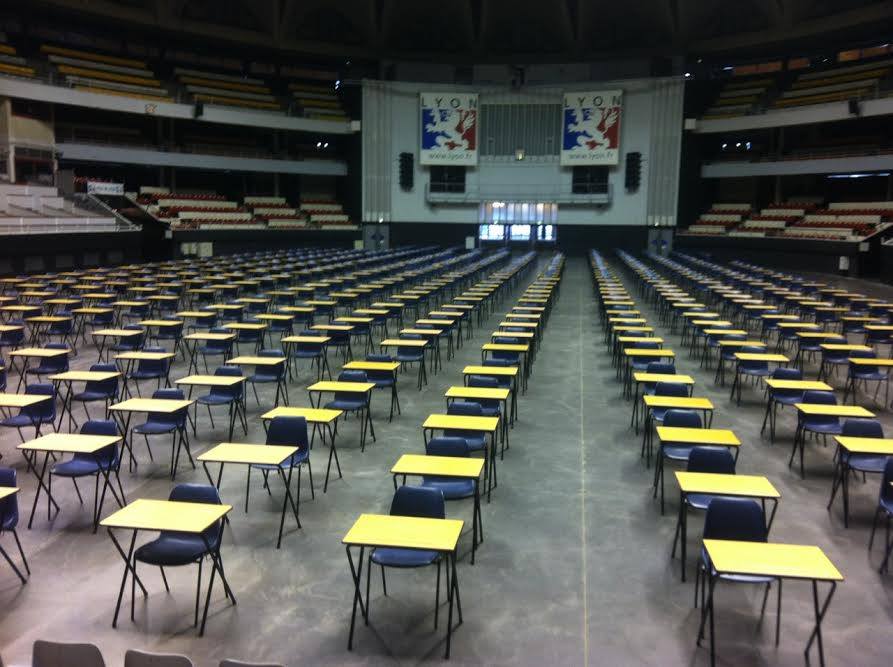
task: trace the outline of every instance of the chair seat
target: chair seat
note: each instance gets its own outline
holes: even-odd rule
[[[164,423],[147,421],[147,422],[137,425],[132,430],[134,433],[146,435],[154,435],[170,433],[174,432],[177,428],[176,424],[168,423]]]
[[[893,498],[885,497],[881,497],[878,504],[879,508],[886,512],[886,513],[893,516]]]
[[[424,477],[422,484],[423,487],[436,489],[441,491],[445,500],[455,500],[473,497],[475,487],[474,480],[466,479],[455,479],[439,477]]]
[[[809,421],[803,422],[803,428],[805,431],[809,431],[817,433],[835,435],[840,435],[842,431],[840,423],[814,423]]]
[[[665,458],[677,461],[687,461],[690,455],[693,445],[665,445],[663,448],[663,454]]]
[[[18,414],[4,419],[0,421],[0,425],[17,428],[31,426],[39,423],[41,424],[50,423],[55,420],[49,417],[30,417],[27,415]]]
[[[857,380],[877,381],[882,382],[888,379],[888,373],[879,372],[875,371],[876,372],[857,372],[852,374],[852,377]]]
[[[169,533],[160,536],[154,540],[137,548],[134,555],[137,561],[158,566],[176,566],[194,563],[208,551],[200,535]]]
[[[718,496],[707,494],[688,494],[686,497],[686,502],[691,509],[702,510],[706,510],[711,501]]]
[[[206,346],[199,347],[199,352],[204,355],[226,355],[230,354],[230,350],[226,349],[220,349],[212,347]]]
[[[327,409],[332,409],[348,411],[353,411],[360,410],[366,407],[366,402],[365,398],[359,398],[355,399],[336,399],[329,402],[323,406]]]
[[[309,460],[309,449],[296,452],[288,462],[283,463],[283,468],[296,467]],[[280,468],[278,465],[270,464],[251,464],[250,468],[271,471],[276,471]]]
[[[196,398],[196,403],[214,406],[225,405],[231,403],[235,400],[235,396],[229,396],[210,394],[203,395]]]
[[[396,360],[402,362],[407,363],[411,363],[422,362],[424,358],[424,354],[399,354],[399,352],[396,356]]]
[[[75,458],[55,464],[51,469],[51,474],[62,477],[79,477],[91,475],[98,473],[101,467],[95,459],[74,457]],[[103,467],[108,467],[106,462]]]
[[[435,551],[403,549],[397,548],[377,548],[372,551],[371,558],[372,562],[378,565],[400,568],[410,568],[427,566],[434,563],[438,558],[439,554]]]
[[[786,395],[774,395],[773,398],[774,401],[783,405],[793,405],[797,403],[802,403],[804,399],[804,395],[802,393],[796,396]]]
[[[64,372],[64,369],[60,368],[35,367],[31,367],[26,369],[26,374],[42,375],[47,374],[53,374],[57,373]]]
[[[138,370],[139,369],[132,371],[129,377],[132,379],[155,379],[159,378],[164,377],[164,373],[160,371],[154,371]]]
[[[107,400],[111,398],[108,394],[99,391],[87,390],[73,395],[71,400],[82,402],[90,402],[94,401]]]
[[[261,373],[257,373],[246,378],[248,382],[259,383],[274,383],[278,382],[279,378],[277,375],[273,375]]]
[[[745,375],[760,377],[767,377],[771,375],[771,371],[766,368],[755,369],[741,368],[739,370],[740,374]]]
[[[848,464],[850,468],[858,472],[873,473],[883,473],[887,460],[887,456],[881,456],[862,454],[851,454],[845,451],[841,451],[842,460]]]
[[[481,451],[486,449],[486,435],[470,434],[460,435],[466,440],[469,451]]]
[[[505,359],[491,358],[486,361],[489,363],[485,364],[491,366],[504,367],[508,367],[517,366],[519,362]]]
[[[309,359],[316,358],[322,356],[323,354],[322,350],[311,351],[309,350],[296,350],[290,354],[293,358]]]
[[[775,577],[770,577],[753,575],[733,574],[720,574],[719,578],[726,581],[741,583],[764,584],[777,581]],[[713,570],[709,557],[705,549],[702,546],[701,555],[702,562],[709,570]]]

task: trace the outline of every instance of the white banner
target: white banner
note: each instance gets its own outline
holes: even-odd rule
[[[91,194],[108,195],[124,195],[124,185],[121,183],[114,183],[94,181],[87,181],[87,193]]]
[[[562,145],[560,164],[566,166],[617,165],[619,160],[620,126],[623,95],[623,90],[606,90],[601,91],[570,93],[564,94],[564,106],[562,114]]]
[[[440,92],[434,93],[421,92],[420,97],[420,140],[419,163],[423,165],[465,165],[472,166],[477,164],[478,121],[478,94]]]

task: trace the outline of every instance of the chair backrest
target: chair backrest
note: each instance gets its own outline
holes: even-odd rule
[[[308,436],[306,419],[301,416],[277,416],[272,419],[268,427],[266,440],[266,444],[271,445],[298,446],[303,452],[308,446]]]
[[[676,369],[674,363],[662,362],[650,362],[646,367],[646,372],[656,374],[676,374]]]
[[[445,518],[445,504],[442,490],[433,488],[408,486],[404,485],[398,488],[393,497],[390,511],[390,515],[441,519]]]
[[[217,490],[213,485],[194,483],[179,483],[169,493],[169,501],[188,502],[210,504],[222,504]],[[217,521],[202,532],[212,549],[216,548],[220,537],[221,521]]]
[[[683,397],[688,397],[688,387],[682,383],[661,381],[656,383],[654,387],[654,394],[658,396]]]
[[[228,352],[232,349],[233,343],[233,339],[227,340],[211,340],[207,341],[206,349],[214,351],[224,352]],[[221,327],[209,327],[209,333],[222,334],[231,334],[232,332],[228,329]]]
[[[859,437],[883,438],[884,434],[882,425],[878,420],[867,418],[848,418],[842,423],[842,436]]]
[[[366,382],[368,381],[366,372],[361,370],[342,370],[338,376],[338,381],[343,382]]]
[[[258,356],[262,357],[279,358],[284,358],[285,354],[282,350],[269,348],[264,348],[259,351]],[[274,375],[278,378],[282,377],[286,371],[286,364],[283,363],[272,367],[263,369],[262,373],[266,374],[268,373]]]
[[[764,514],[760,504],[753,499],[720,497],[712,499],[709,504],[706,512],[703,535],[704,539],[717,539],[760,542],[767,542],[767,535]]]
[[[469,457],[469,451],[467,442],[463,437],[447,436],[431,438],[426,445],[426,454],[432,456],[442,456],[465,457]]]
[[[133,649],[129,649],[125,654],[124,663],[124,667],[194,667],[193,663],[187,656],[176,654],[171,654],[151,653]]]
[[[162,375],[166,373],[170,363],[170,359],[153,360],[147,359],[141,359],[138,364],[139,371],[155,373]],[[163,353],[168,351],[164,347],[156,346],[146,346],[142,351],[152,353]]]
[[[398,346],[398,353],[406,355],[415,355],[413,356],[423,355],[423,348],[419,347],[402,346]],[[401,334],[399,338],[407,340],[421,340],[424,338],[419,334]]]
[[[471,401],[454,401],[447,407],[447,414],[453,415],[474,416],[482,416],[482,407],[479,403]]]
[[[107,395],[109,398],[113,398],[117,395],[118,385],[118,377],[105,380],[92,380],[87,382],[85,388],[86,391],[100,392]],[[118,372],[116,365],[112,363],[98,363],[90,366],[90,371],[95,372]]]
[[[88,435],[111,436],[119,436],[118,428],[115,422],[111,420],[88,420],[81,425],[80,434]]]
[[[68,370],[69,366],[69,360],[68,355],[60,355],[53,357],[45,357],[40,360],[39,368],[63,372]],[[52,342],[45,345],[45,349],[62,350],[67,350],[70,348],[67,344],[59,342]]]
[[[486,388],[498,388],[499,386],[497,379],[491,376],[471,375],[467,377],[467,386],[471,387]]]
[[[149,413],[148,418],[154,421],[175,424],[179,426],[183,426],[187,417],[187,412],[188,408],[184,408],[172,413]],[[162,388],[153,392],[152,399],[175,400],[184,400],[185,396],[182,390],[174,388]]]
[[[836,405],[837,403],[836,397],[832,391],[811,390],[804,392],[803,403],[813,404]]]
[[[43,640],[36,640],[33,645],[32,660],[32,667],[105,667],[105,663],[98,647],[89,643],[70,643],[54,642]]]
[[[47,395],[53,397],[53,399],[22,408],[20,414],[27,415],[33,419],[40,419],[47,420],[55,417],[56,413],[55,398],[56,393],[54,385],[50,383],[35,383],[25,387],[25,394],[42,395]]]
[[[668,409],[665,415],[663,425],[667,427],[677,427],[698,428],[702,428],[702,420],[700,414],[694,410],[680,409]]]
[[[692,448],[687,463],[687,471],[692,472],[726,474],[735,474],[735,461],[733,456],[726,447],[699,447]]]
[[[19,516],[18,509],[18,498],[16,493],[0,500],[0,518],[3,522],[0,526],[1,531],[5,523],[8,528],[13,528],[17,525]],[[6,467],[0,467],[0,487],[17,487],[17,472],[14,468]]]
[[[803,376],[802,371],[796,368],[783,367],[779,367],[774,369],[771,376],[773,379],[790,380],[802,380]]]
[[[767,361],[739,360],[739,368],[750,370],[767,370],[769,365]],[[755,354],[761,354],[766,352],[765,348],[758,346],[744,346],[736,350],[740,353]]]
[[[238,383],[231,386],[219,387],[211,387],[210,394],[218,396],[224,396],[230,398],[241,398],[243,390],[243,383]],[[240,368],[236,366],[230,366],[224,365],[216,368],[214,374],[215,376],[242,377],[242,372]]]

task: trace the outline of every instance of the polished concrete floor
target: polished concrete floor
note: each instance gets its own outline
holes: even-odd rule
[[[670,476],[667,513],[662,517],[650,491],[651,475],[639,459],[639,440],[629,428],[630,403],[622,399],[601,334],[586,263],[571,258],[514,430],[492,502],[483,506],[485,538],[473,567],[468,562],[471,535],[465,535],[459,569],[464,622],[454,634],[452,663],[472,665],[707,665],[708,651],[695,645],[698,612],[692,608],[693,584],[680,582],[679,563],[670,559],[677,495]],[[302,531],[289,524],[281,550],[274,549],[282,487],[269,499],[256,478],[249,513],[243,514],[244,470],[227,469],[221,495],[236,506],[224,538],[223,557],[239,605],[232,607],[216,588],[204,638],[192,626],[195,567],[168,571],[173,591],[167,595],[156,570],[141,569],[150,597],[137,599],[135,623],[124,613],[117,629],[110,626],[122,565],[106,533],[91,533],[88,508],[79,507],[73,488],[61,479],[54,487],[63,510],[51,523],[40,511],[32,530],[20,529],[33,574],[25,587],[0,562],[0,651],[5,664],[26,665],[36,638],[95,642],[111,665],[120,665],[127,647],[188,654],[197,665],[210,667],[225,657],[277,661],[289,665],[414,664],[443,659],[443,629],[433,630],[434,570],[389,572],[387,598],[374,576],[371,624],[358,626],[353,653],[346,650],[352,586],[341,538],[360,512],[387,512],[393,489],[388,470],[401,453],[422,451],[421,423],[428,413],[443,410],[443,390],[461,382],[461,366],[479,359],[478,348],[499,321],[495,315],[419,393],[410,374],[400,377],[403,414],[387,424],[384,396],[375,397],[377,441],[359,453],[356,421],[345,423],[338,440],[344,476],[321,494],[326,450],[313,450],[317,498],[311,501],[305,484],[301,507]],[[775,446],[758,436],[762,410],[758,392],[745,391],[742,407],[735,407],[707,371],[680,351],[679,370],[696,375],[698,394],[715,400],[715,426],[733,428],[743,442],[738,471],[768,475],[783,495],[771,540],[820,544],[845,575],[823,625],[827,664],[888,665],[893,654],[888,637],[893,608],[893,577],[877,574],[880,552],[865,549],[878,488],[877,478],[853,485],[850,529],[843,529],[839,506],[825,510],[831,479],[831,448],[809,445],[805,481],[786,467],[794,418],[783,412]],[[803,648],[812,627],[812,596],[807,583],[785,585],[781,645],[773,645],[774,613],[770,611],[759,628],[759,592],[747,586],[721,585],[717,593],[718,665],[803,665]],[[171,484],[166,475],[166,447],[153,447],[159,462],[121,475],[128,497],[167,497]],[[18,467],[24,510],[28,510],[36,485],[15,449],[15,432],[2,434],[3,463]],[[212,432],[206,414],[200,414],[196,452],[227,438],[219,421]],[[260,407],[249,401],[249,441],[261,441]],[[291,389],[292,404],[307,405],[307,372]],[[690,573],[702,519],[694,515],[689,528]],[[448,505],[449,515],[470,519],[470,502]],[[182,468],[177,481],[204,481],[203,473]],[[74,364],[79,367],[94,360],[90,348]],[[880,412],[888,433],[893,433],[889,409]],[[668,346],[679,343],[664,330]],[[180,363],[172,376],[186,374]]]

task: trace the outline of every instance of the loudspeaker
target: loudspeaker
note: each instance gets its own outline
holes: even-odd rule
[[[861,108],[858,99],[853,98],[848,100],[848,106],[850,114],[856,116],[861,116]]]
[[[626,154],[625,173],[625,188],[633,192],[639,188],[641,175],[641,152],[631,152]]]
[[[200,101],[195,103],[193,110],[193,118],[199,118],[203,116],[204,106],[203,102]]]
[[[408,152],[404,152],[399,154],[399,183],[401,188],[405,190],[412,190],[414,183],[414,171],[413,167],[414,157],[413,153]]]

